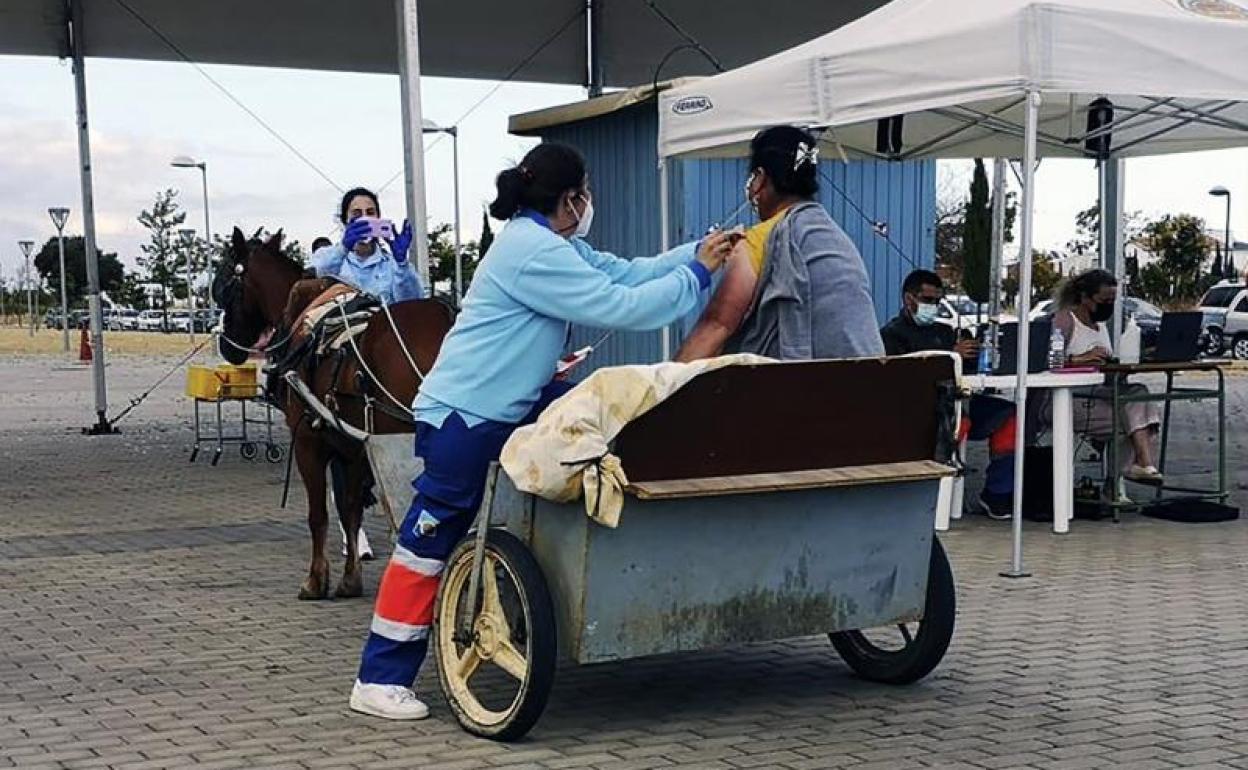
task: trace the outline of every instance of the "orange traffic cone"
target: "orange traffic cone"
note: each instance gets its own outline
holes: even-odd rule
[[[80,339],[79,362],[85,363],[93,361],[93,355],[91,345],[85,325],[80,332]]]

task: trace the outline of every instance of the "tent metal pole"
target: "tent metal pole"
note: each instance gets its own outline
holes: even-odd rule
[[[104,435],[116,432],[107,419],[107,398],[100,280],[96,239],[85,70],[83,0],[70,0],[70,32],[72,63],[75,91],[85,256],[87,278],[94,392],[95,424],[82,430],[89,435]]]
[[[1023,165],[1023,189],[1021,205],[1018,314],[1019,318],[1016,385],[1016,423],[1014,468],[1015,474],[1012,519],[1012,549],[1010,569],[1000,574],[1013,578],[1030,576],[1024,571],[1022,548],[1022,517],[1027,400],[1028,358],[1030,325],[1027,320],[1032,286],[1032,252],[1035,193],[1034,187],[1038,121],[1041,97],[1037,91],[1030,91],[1027,97]]]
[[[454,235],[455,255],[455,285],[456,307],[462,307],[463,293],[463,261],[460,206],[460,181],[458,151],[458,126],[453,126],[449,128],[452,138],[453,170],[453,187],[454,203],[453,210],[455,231]]]
[[[666,252],[670,247],[670,220],[668,163],[666,158],[660,157],[659,162],[660,234],[660,250]],[[660,331],[661,362],[671,361],[672,353],[671,325],[664,325]]]
[[[994,341],[998,321],[1001,311],[1001,270],[1003,258],[1005,221],[1006,195],[1005,185],[1006,163],[1003,158],[995,158],[993,165],[992,215],[992,245],[990,261],[989,300],[988,316]]]
[[[404,146],[405,188],[408,217],[413,229],[417,271],[427,296],[432,296],[428,246],[427,211],[425,197],[425,178],[422,105],[421,101],[418,5],[418,0],[396,0],[402,128]]]
[[[1115,156],[1101,162],[1099,171],[1100,193],[1100,253],[1101,267],[1115,276],[1120,287],[1123,287],[1124,269],[1122,257],[1124,252],[1122,240],[1123,234],[1123,161]],[[1122,329],[1121,313],[1124,291],[1120,289],[1116,302],[1116,308],[1110,325],[1112,342],[1117,347]]]

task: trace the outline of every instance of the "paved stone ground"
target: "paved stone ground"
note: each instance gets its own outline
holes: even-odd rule
[[[72,431],[86,419],[90,391],[86,372],[41,359],[5,360],[0,391],[0,767],[533,767],[656,768],[660,767],[907,768],[1248,768],[1247,524],[1183,525],[1130,517],[1119,523],[1077,521],[1070,536],[1056,537],[1037,525],[1027,525],[1026,555],[1033,579],[1012,581],[997,577],[1008,555],[1008,526],[966,518],[944,537],[960,585],[958,631],[943,665],[922,684],[896,689],[857,680],[820,638],[561,671],[548,711],[527,740],[510,746],[474,739],[456,727],[430,676],[419,683],[435,712],[423,723],[396,724],[354,716],[344,706],[371,606],[368,599],[301,604],[294,597],[307,557],[299,493],[288,510],[279,510],[280,466],[244,463],[231,452],[217,468],[188,464],[189,406],[179,397],[180,375],[126,423],[123,436],[85,439]],[[1190,471],[1208,463],[1210,419],[1187,413],[1179,453]],[[158,362],[119,359],[111,368],[119,402],[159,374]],[[1236,379],[1231,407],[1238,503],[1248,474],[1239,470],[1248,379]],[[368,596],[373,596],[380,567],[368,566]],[[384,524],[369,521],[375,542],[385,542]]]

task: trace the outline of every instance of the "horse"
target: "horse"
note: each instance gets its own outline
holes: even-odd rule
[[[424,374],[430,371],[454,319],[454,309],[440,300],[424,299],[397,303],[371,317],[354,343],[294,370],[301,384],[333,415],[328,417],[293,387],[283,387],[275,395],[290,430],[293,456],[306,490],[312,548],[309,572],[298,593],[300,600],[329,599],[329,565],[325,549],[327,529],[327,469],[332,458],[341,461],[343,494],[336,499],[340,521],[347,536],[347,555],[341,579],[334,593],[338,597],[357,597],[363,594],[362,572],[358,556],[357,535],[363,512],[365,492],[373,479],[362,441],[349,435],[352,428],[379,434],[413,433],[410,408]],[[213,278],[212,293],[224,315],[217,348],[225,361],[241,365],[253,351],[267,353],[271,364],[284,357],[300,333],[297,319],[333,280],[303,278],[303,267],[281,253],[281,231],[264,242],[254,235],[249,241],[237,227]],[[265,331],[272,331],[271,343],[264,349],[254,347]]]

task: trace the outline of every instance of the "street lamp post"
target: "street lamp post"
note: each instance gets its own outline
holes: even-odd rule
[[[30,240],[20,240],[19,246],[23,253],[25,264],[25,274],[27,294],[27,308],[29,319],[29,336],[33,337],[35,333],[35,318],[33,294],[33,281],[31,273],[30,255],[34,242]]]
[[[449,134],[452,139],[453,169],[454,223],[455,275],[455,286],[456,306],[462,305],[463,289],[461,235],[459,200],[458,131],[458,126],[452,126],[444,127],[427,120],[422,124],[422,133],[442,133]],[[429,289],[432,295],[432,285]]]
[[[1226,187],[1218,185],[1208,191],[1211,196],[1226,198],[1225,233],[1224,248],[1224,273],[1227,272],[1227,265],[1233,271],[1233,247],[1230,237],[1231,195],[1230,191]]]
[[[212,243],[212,234],[210,226],[208,189],[207,180],[206,161],[199,161],[184,155],[178,155],[171,160],[171,166],[177,168],[197,168],[201,171],[204,209],[204,240],[208,245],[209,253],[211,253]],[[209,309],[215,313],[215,299],[209,296]]]
[[[193,346],[196,340],[194,330],[196,311],[196,300],[194,290],[194,269],[193,265],[194,251],[195,229],[187,228],[178,231],[186,251],[186,260],[189,319],[189,332],[190,342]]]
[[[64,229],[70,210],[64,207],[52,207],[47,210],[58,233],[58,240],[61,310],[63,338],[63,352],[68,354],[70,350],[70,339],[68,325],[68,314],[66,280],[66,270],[64,240]]]

